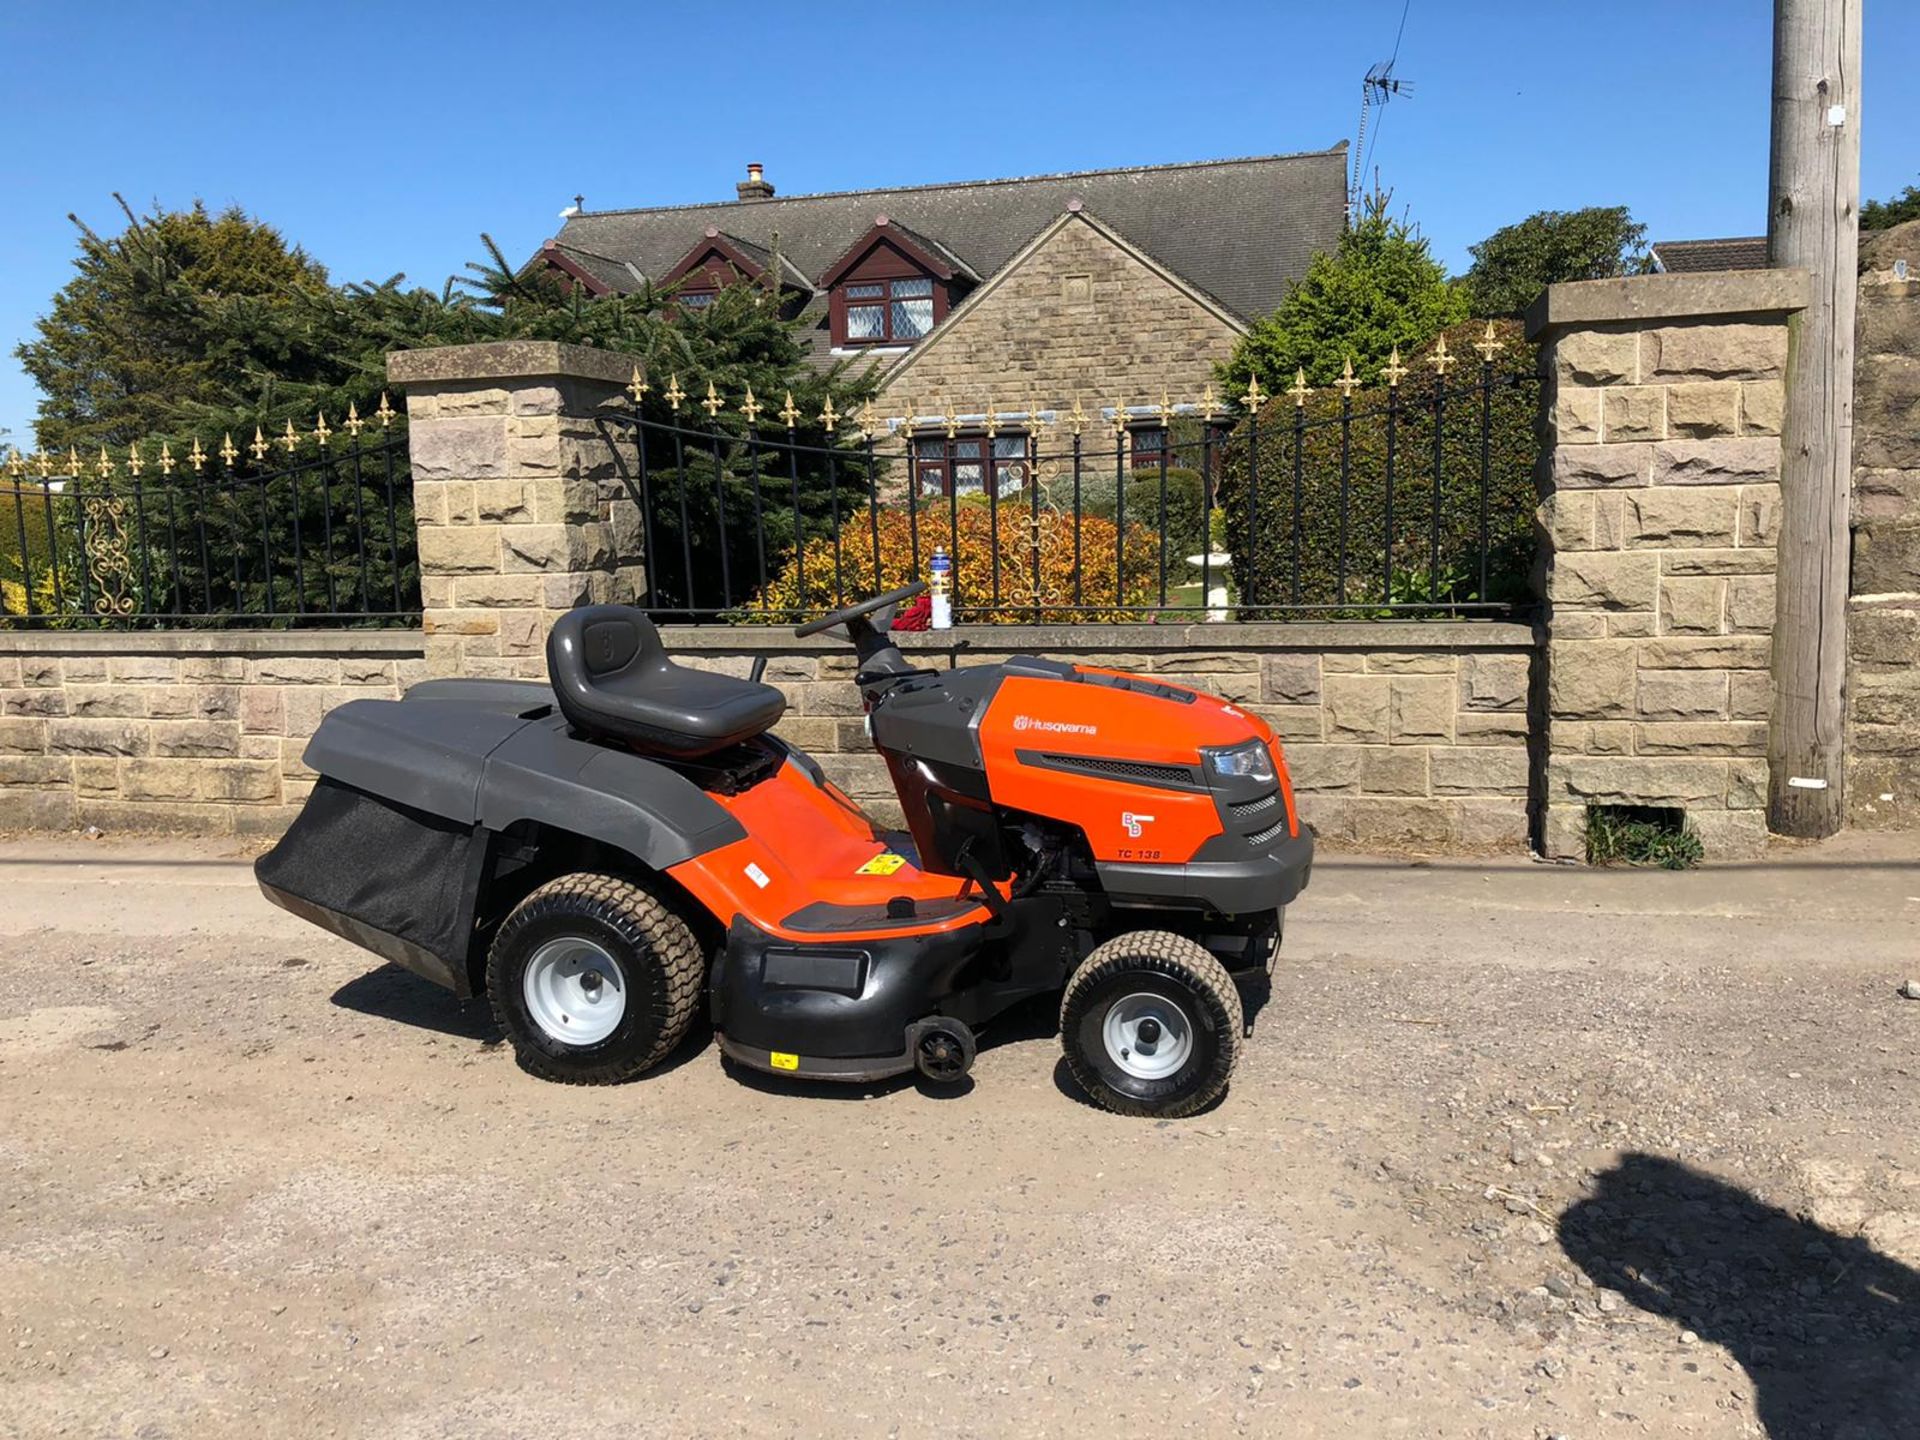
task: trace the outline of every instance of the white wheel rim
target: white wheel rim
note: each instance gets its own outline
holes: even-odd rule
[[[581,937],[565,937],[544,943],[528,963],[523,980],[523,992],[528,1012],[541,1031],[554,1041],[571,1046],[590,1046],[606,1040],[620,1024],[627,1006],[623,972],[609,952],[595,942]]]
[[[1108,1010],[1102,1025],[1102,1039],[1110,1062],[1129,1076],[1144,1080],[1163,1079],[1178,1072],[1194,1052],[1193,1024],[1182,1007],[1164,995],[1139,991],[1115,1002]]]

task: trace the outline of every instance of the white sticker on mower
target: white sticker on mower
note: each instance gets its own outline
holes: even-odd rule
[[[1094,736],[1098,734],[1097,726],[1051,720],[1016,714],[1012,723],[1016,731],[1037,730],[1048,733]]]
[[[1122,811],[1120,820],[1129,837],[1138,838],[1142,835],[1144,826],[1153,823],[1155,819],[1154,815],[1140,814],[1129,811]]]
[[[764,889],[770,884],[770,878],[764,870],[755,863],[749,863],[745,868],[745,874],[758,887]]]

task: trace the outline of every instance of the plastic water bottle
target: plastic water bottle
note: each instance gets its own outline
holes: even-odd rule
[[[953,562],[944,546],[936,546],[930,564],[930,622],[932,630],[952,629],[951,571]]]

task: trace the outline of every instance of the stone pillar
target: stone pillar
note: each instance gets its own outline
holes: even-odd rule
[[[557,342],[515,341],[398,352],[388,356],[388,378],[406,392],[428,675],[545,678],[545,635],[558,614],[581,603],[633,602],[645,590],[637,518],[619,481],[610,436],[595,419],[597,409],[617,400],[635,365],[631,357]]]
[[[1806,304],[1808,281],[1801,270],[1635,277],[1552,286],[1527,314],[1528,336],[1541,341],[1547,438],[1541,461],[1541,576],[1547,631],[1547,739],[1544,751],[1543,851],[1553,857],[1583,856],[1587,806],[1626,804],[1681,808],[1713,859],[1753,854],[1766,844],[1767,740],[1780,462],[1779,428],[1790,314]]]

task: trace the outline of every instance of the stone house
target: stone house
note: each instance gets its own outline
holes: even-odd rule
[[[727,203],[574,213],[534,259],[596,295],[670,284],[684,308],[707,306],[723,286],[746,282],[779,290],[786,312],[800,321],[815,363],[877,367],[882,413],[926,417],[951,411],[975,420],[952,435],[929,423],[918,429],[919,473],[932,488],[967,491],[1022,483],[1026,440],[1016,424],[987,437],[981,414],[987,406],[1023,413],[1034,396],[1046,408],[1140,406],[1131,448],[1151,464],[1166,442],[1155,408],[1163,395],[1191,403],[1252,320],[1274,309],[1316,254],[1336,245],[1345,223],[1345,142],[1328,151],[800,196],[780,196],[756,164]]]

